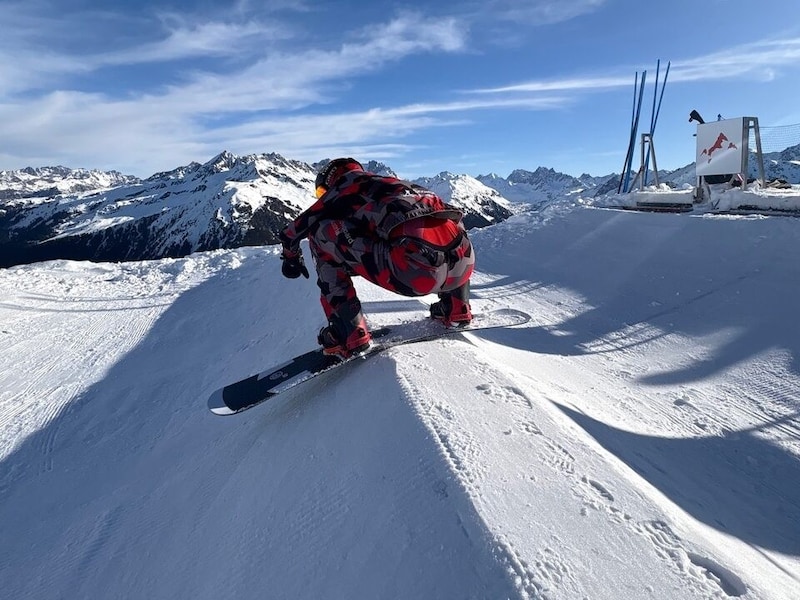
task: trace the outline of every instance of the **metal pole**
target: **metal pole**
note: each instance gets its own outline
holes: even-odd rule
[[[656,155],[654,145],[654,140],[651,134],[649,137],[649,145],[650,153],[652,156],[653,165],[654,173],[654,178],[656,186],[660,185],[659,184],[658,173],[658,169],[656,159]]]
[[[653,132],[655,125],[656,105],[658,90],[660,67],[660,58],[657,61],[657,68],[654,86],[653,103],[651,111],[650,135]],[[648,178],[648,172],[649,154],[646,160],[643,158],[642,164],[644,165],[643,188],[647,186]],[[643,153],[644,151],[644,139],[643,141]]]
[[[622,192],[626,169],[629,168],[628,164],[631,151],[631,146],[634,142],[634,136],[633,129],[635,117],[636,103],[636,99],[638,88],[638,71],[636,71],[635,78],[633,100],[631,126],[631,131],[628,148],[626,152],[624,164],[620,176],[620,180],[618,186],[618,194]]]
[[[663,82],[661,86],[661,92],[658,101],[657,109],[655,106],[655,91],[654,94],[654,114],[651,123],[650,136],[651,146],[654,156],[654,150],[652,143],[661,107],[671,65],[671,61],[668,61]],[[656,183],[658,186],[657,173],[657,169],[654,164]],[[646,165],[645,176],[647,178],[648,167]],[[658,76],[657,74],[656,90],[658,86]],[[647,165],[649,165],[649,156],[648,154]]]
[[[631,162],[633,154],[635,142],[635,138],[638,131],[638,124],[641,111],[641,107],[644,91],[647,71],[642,72],[641,86],[639,92],[638,102],[633,130],[631,140],[631,146],[629,152],[629,162]],[[625,178],[625,183],[623,191],[627,192],[630,179],[630,172],[628,171]]]
[[[761,142],[759,122],[757,116],[751,119],[753,124],[755,135],[757,154],[759,172],[761,183],[761,188],[766,187],[765,172]],[[749,139],[749,133],[748,135],[748,141]]]

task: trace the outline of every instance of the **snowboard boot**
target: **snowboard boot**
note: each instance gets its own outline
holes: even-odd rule
[[[346,306],[338,313],[332,313],[329,319],[329,324],[321,329],[318,335],[318,342],[323,346],[323,354],[345,359],[369,348],[371,338],[366,321],[359,304],[355,313],[351,312],[354,307]]]
[[[469,283],[450,292],[444,292],[438,294],[440,301],[433,303],[430,307],[430,314],[431,318],[442,321],[447,326],[458,326],[465,325],[471,322],[472,318],[471,308],[469,302]]]

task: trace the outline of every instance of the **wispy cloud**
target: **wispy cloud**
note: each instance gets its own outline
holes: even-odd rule
[[[242,23],[212,22],[194,24],[183,22],[172,16],[168,21],[167,36],[163,39],[155,42],[145,43],[130,49],[94,55],[87,58],[93,68],[114,65],[133,65],[147,63],[167,62],[189,58],[212,57],[223,57],[251,55],[258,46],[279,40],[291,39],[291,34],[289,28],[281,24],[268,25],[254,21]]]
[[[546,25],[566,21],[597,10],[606,4],[608,0],[535,0],[521,3],[517,0],[489,0],[483,4],[485,13],[490,15],[494,18],[517,22],[524,22],[537,25]]]
[[[254,56],[256,52],[260,55],[275,42],[289,39],[293,34],[291,27],[276,20],[266,24],[253,18],[238,22],[220,21],[205,21],[169,13],[155,15],[148,19],[132,17],[130,23],[120,23],[120,16],[100,13],[66,15],[56,20],[49,15],[53,12],[41,9],[34,14],[33,5],[11,5],[0,22],[0,99],[32,90],[70,85],[70,76],[91,74],[104,68],[163,63],[188,59],[236,58],[241,61]],[[83,39],[98,39],[98,31],[104,32],[99,37],[100,43],[84,48]],[[131,35],[131,30],[148,32]]]
[[[305,51],[279,52],[275,51],[245,68],[231,73],[200,73],[193,76],[188,83],[172,86],[166,94],[150,100],[164,109],[176,108],[185,114],[248,112],[271,110],[295,110],[315,104],[326,104],[335,99],[348,84],[349,79],[380,70],[390,63],[411,55],[429,52],[458,51],[464,47],[465,37],[453,20],[429,23],[413,15],[399,17],[380,27],[374,27],[334,50],[328,51],[313,48]]]
[[[562,79],[537,80],[497,87],[469,90],[476,94],[498,94],[522,92],[552,92],[575,91],[587,91],[609,89],[630,85],[630,76],[612,76],[604,77],[588,76],[583,78],[578,77]]]
[[[800,37],[776,40],[767,40],[741,45],[689,59],[671,62],[669,78],[671,82],[692,82],[731,79],[750,80],[754,79],[767,80],[774,78],[783,69],[798,69],[800,65]],[[631,67],[627,74],[598,76],[593,74],[583,77],[579,77],[533,80],[491,88],[481,88],[468,91],[475,94],[504,94],[550,92],[589,92],[610,90],[631,85],[633,72],[637,70],[646,70],[648,66]]]
[[[765,40],[733,47],[694,58],[673,63],[670,78],[674,81],[704,81],[722,79],[771,79],[783,68],[797,69],[800,65],[800,38],[783,39]]]
[[[292,152],[296,156],[315,160],[324,154],[329,145],[325,140],[336,140],[336,147],[343,148],[367,145],[377,137],[375,132],[390,131],[394,140],[412,137],[415,132],[425,129],[469,124],[474,116],[474,111],[502,108],[510,108],[534,110],[550,110],[568,105],[568,100],[558,97],[538,98],[494,99],[441,103],[412,104],[388,109],[377,108],[361,111],[352,111],[321,115],[307,115],[291,117],[262,117],[232,126],[216,128],[212,134],[217,146],[229,147],[232,143],[248,145],[254,149],[268,147]]]

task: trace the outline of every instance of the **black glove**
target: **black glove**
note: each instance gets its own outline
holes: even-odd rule
[[[283,276],[290,279],[295,279],[303,275],[307,280],[309,277],[309,273],[304,263],[304,260],[302,254],[299,250],[293,251],[287,248],[284,248],[281,255],[282,264],[281,271]]]

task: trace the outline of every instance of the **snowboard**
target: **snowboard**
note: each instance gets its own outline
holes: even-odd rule
[[[372,342],[367,350],[345,359],[324,355],[321,348],[312,350],[262,372],[225,386],[214,392],[208,399],[208,408],[216,415],[232,415],[246,410],[333,369],[341,368],[353,362],[367,359],[387,349],[405,344],[427,341],[458,333],[520,325],[528,322],[531,316],[515,309],[504,308],[473,315],[472,321],[467,325],[448,327],[441,322],[429,318],[380,328],[372,331]]]

